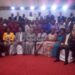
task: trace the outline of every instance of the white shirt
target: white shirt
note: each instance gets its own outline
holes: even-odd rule
[[[19,20],[19,16],[17,16],[17,22]]]
[[[30,31],[30,27],[27,25],[25,25],[25,32],[29,32]]]
[[[69,34],[66,36],[65,45],[68,45],[68,40],[70,36],[70,34]]]
[[[34,16],[30,16],[27,18],[31,21],[35,20],[35,17]]]
[[[24,41],[22,39],[22,32],[20,32],[20,42]]]
[[[64,28],[65,30],[65,26],[66,24],[64,22],[63,24],[59,24],[59,29]]]

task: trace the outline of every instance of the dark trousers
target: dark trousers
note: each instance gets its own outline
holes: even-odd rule
[[[37,53],[38,55],[36,47],[37,42],[35,40],[34,45],[34,54],[36,57]]]
[[[6,56],[9,55],[9,51],[10,45],[6,44],[8,45],[4,45],[4,48],[3,48]]]
[[[74,60],[75,58],[75,49],[74,45],[71,45],[67,46],[63,46],[59,47],[59,49],[57,51],[56,57],[58,61],[60,56],[60,52],[63,48],[65,51],[65,62],[68,62],[69,51],[71,50],[72,52],[72,56]]]
[[[4,51],[4,46],[2,42],[0,44],[0,56],[2,56],[2,54]]]

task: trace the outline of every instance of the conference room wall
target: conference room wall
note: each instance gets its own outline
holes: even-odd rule
[[[35,17],[39,14],[37,13],[40,12],[42,13],[42,17],[43,16],[47,15],[49,11],[41,11],[37,10],[35,11],[23,10],[24,11],[20,10],[0,10],[0,17],[6,18],[6,19],[12,14],[10,13],[14,13],[15,16],[18,11],[20,13],[20,15],[25,14],[26,14],[26,18],[27,17],[29,16],[29,12],[33,12],[33,14]],[[62,12],[63,15],[68,17],[72,11],[75,17],[75,10],[71,10],[63,11],[57,10],[59,11],[52,11],[51,13],[55,15],[57,17],[59,12]]]

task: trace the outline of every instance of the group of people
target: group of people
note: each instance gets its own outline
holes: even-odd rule
[[[60,59],[59,60],[60,54],[60,52],[63,48],[65,51],[65,63],[63,64],[68,64],[68,58],[70,49],[72,51],[72,55],[74,62],[75,60],[75,45],[74,47],[75,43],[75,18],[72,12],[69,17],[67,17],[63,16],[61,12],[60,12],[58,17],[57,18],[49,12],[49,14],[43,17],[40,12],[39,12],[37,17],[35,17],[32,13],[31,11],[28,18],[27,16],[26,18],[26,16],[24,13],[21,17],[18,11],[16,16],[13,15],[15,14],[11,14],[11,16],[7,19],[3,19],[1,16],[0,21],[0,56],[2,56],[2,53],[5,53],[5,55],[9,55],[10,54],[14,55],[17,54],[17,45],[21,45],[23,49],[23,55],[30,54],[38,55],[38,52],[41,48],[41,46],[44,54],[45,52],[46,51],[48,46],[47,46],[49,42],[51,47],[50,54],[51,56],[56,58],[55,62],[59,61]],[[12,50],[10,52],[10,46],[13,46]],[[38,43],[40,46],[37,48]]]

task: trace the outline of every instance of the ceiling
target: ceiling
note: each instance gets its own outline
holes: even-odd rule
[[[25,5],[27,6],[32,5],[36,5],[47,4],[60,3],[58,4],[63,3],[70,3],[71,4],[75,2],[75,0],[0,0],[0,6],[12,6],[10,5],[15,6],[25,6]]]

